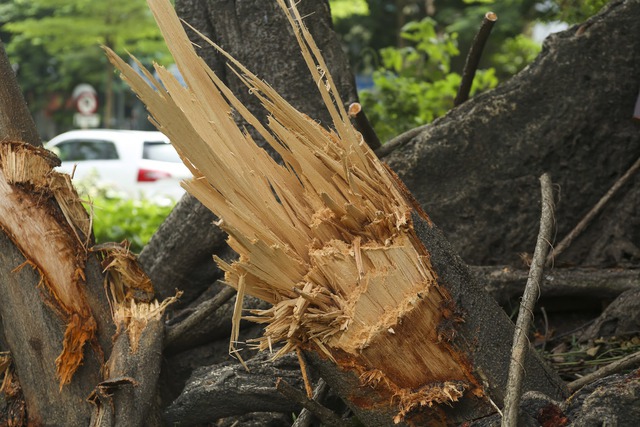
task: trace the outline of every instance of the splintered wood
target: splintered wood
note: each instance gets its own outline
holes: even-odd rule
[[[82,362],[84,344],[94,340],[97,326],[86,297],[84,287],[84,271],[87,250],[86,246],[90,233],[89,218],[68,178],[52,170],[56,160],[45,150],[17,141],[0,141],[0,226],[28,259],[22,267],[28,264],[39,271],[43,285],[51,297],[50,303],[63,317],[66,324],[62,352],[55,362],[61,387],[70,382],[73,375]],[[61,200],[59,212],[50,205],[50,199]],[[47,244],[42,244],[42,238],[47,238]]]
[[[219,224],[229,235],[229,245],[241,256],[233,264],[215,258],[226,274],[225,282],[242,292],[272,303],[272,309],[255,311],[247,318],[267,324],[265,334],[259,343],[262,350],[283,342],[276,356],[300,347],[317,350],[332,360],[351,358],[350,366],[365,378],[378,371],[390,395],[399,397],[401,415],[417,405],[456,401],[472,380],[462,362],[451,356],[447,343],[439,343],[437,327],[447,296],[439,287],[426,250],[414,234],[410,217],[413,209],[396,177],[379,161],[350,122],[325,63],[294,5],[289,10],[282,0],[277,0],[290,21],[305,60],[334,122],[330,131],[294,108],[274,90],[210,41],[229,61],[233,70],[271,114],[265,128],[197,55],[169,1],[150,0],[150,6],[186,83],[184,88],[168,70],[156,65],[159,82],[147,71],[144,78],[109,49],[107,55],[148,108],[156,126],[170,138],[195,177],[182,185],[220,218]],[[277,164],[232,118],[234,109],[280,154],[284,164]],[[408,336],[416,340],[416,351],[394,354]],[[429,384],[430,393],[417,396],[408,389]],[[236,313],[235,338],[241,313]],[[394,363],[389,363],[389,357],[398,357]]]

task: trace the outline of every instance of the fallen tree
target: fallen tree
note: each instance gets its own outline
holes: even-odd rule
[[[429,343],[419,343],[426,346],[421,348],[431,351],[432,347],[452,348],[454,352],[461,351],[468,351],[475,356],[476,354],[480,360],[474,360],[471,368],[472,374],[477,379],[478,372],[482,371],[482,367],[494,363],[490,358],[494,353],[484,351],[487,349],[476,347],[477,352],[473,354],[474,346],[468,343],[463,342],[476,335],[487,323],[491,324],[495,321],[494,317],[489,318],[475,310],[478,304],[489,308],[488,313],[496,313],[496,307],[491,301],[484,299],[474,299],[483,294],[478,290],[479,284],[476,279],[472,276],[463,263],[447,245],[442,237],[437,230],[430,225],[428,220],[421,218],[420,215],[413,215],[408,223],[412,223],[416,232],[416,239],[411,242],[419,249],[422,244],[431,256],[430,261],[431,271],[437,279],[434,289],[439,289],[438,293],[442,293],[441,296],[444,303],[441,307],[439,304],[433,312],[437,315],[444,315],[446,322],[440,322],[440,325],[449,326],[453,324],[453,328],[434,328],[431,322],[431,328],[424,329],[433,334],[435,330],[442,335],[443,342],[437,342],[439,337],[435,337],[436,346],[433,340]],[[158,277],[158,283],[164,284],[158,288],[167,295],[171,294],[174,288],[180,287],[183,282],[186,288],[192,293],[192,297],[194,297],[210,286],[216,278],[220,278],[220,272],[216,270],[209,258],[211,252],[217,252],[222,255],[227,254],[227,264],[230,265],[231,257],[222,242],[221,233],[209,224],[215,218],[207,214],[203,214],[204,209],[197,208],[195,212],[190,212],[185,203],[181,203],[181,206],[174,213],[174,224],[179,224],[183,219],[184,225],[180,232],[184,233],[178,238],[171,239],[172,230],[165,225],[163,232],[156,236],[154,245],[151,245],[147,252],[146,258],[149,263],[156,262],[157,269],[151,268],[152,276]],[[110,409],[125,410],[128,403],[133,402],[146,401],[153,400],[155,379],[160,375],[157,370],[157,365],[153,361],[155,357],[159,357],[158,334],[161,334],[158,324],[157,311],[154,311],[153,319],[149,318],[151,326],[148,332],[152,334],[152,339],[139,342],[145,342],[144,346],[144,350],[149,350],[149,355],[150,359],[144,358],[140,361],[139,356],[136,360],[136,351],[131,352],[128,346],[127,342],[133,342],[128,334],[119,334],[120,344],[116,343],[114,348],[119,348],[118,353],[122,351],[122,356],[126,360],[128,354],[133,356],[133,359],[123,365],[116,362],[111,362],[113,377],[98,377],[85,381],[76,376],[73,381],[81,381],[81,386],[86,390],[94,390],[91,400],[96,406],[96,415],[94,420],[100,418],[105,422],[115,415],[109,412]],[[348,372],[337,371],[335,365],[313,355],[313,348],[311,348],[312,352],[307,354],[311,357],[313,363],[319,365],[323,374],[329,378],[332,374],[336,375],[330,380],[332,384],[347,401],[351,401],[351,405],[362,419],[369,424],[375,425],[376,423],[386,425],[390,419],[395,418],[403,407],[396,402],[392,405],[389,405],[388,398],[389,389],[392,391],[398,391],[398,389],[394,389],[393,386],[383,384],[382,388],[372,391],[360,387],[362,379],[356,375],[354,376]],[[209,346],[191,349],[191,351],[179,353],[172,357],[174,364],[171,366],[176,366],[183,362],[182,378],[176,381],[178,384],[170,394],[174,394],[169,398],[165,398],[162,407],[167,408],[171,402],[181,390],[186,378],[193,369],[193,364],[201,365],[208,360],[210,364],[216,359],[210,355],[216,352],[208,352],[215,347]],[[617,25],[610,22],[627,22],[626,19],[632,19],[638,11],[637,2],[626,1],[628,2],[616,2],[609,10],[599,17],[596,17],[586,29],[579,30],[575,29],[576,33],[576,37],[583,36],[588,29],[594,26],[597,30],[598,25],[608,26],[606,25]],[[458,406],[455,411],[447,410],[439,413],[437,417],[445,417],[439,418],[453,422],[463,419],[467,416],[475,417],[479,414],[485,414],[493,411],[493,408],[487,400],[478,399],[479,405],[474,407],[464,407],[464,401],[473,401],[476,397],[470,397],[468,393],[463,400],[463,406]],[[204,391],[198,384],[202,384],[202,380],[206,378],[220,378],[226,381],[221,381],[222,386],[231,387],[233,383],[227,381],[235,377],[223,373],[231,369],[227,367],[215,366],[209,369],[201,369],[195,373],[188,388],[190,397],[196,395],[200,392]],[[58,380],[54,375],[31,378],[28,387],[47,385],[42,391],[44,395],[51,397],[48,401],[58,404],[62,401],[57,399],[57,394]],[[24,269],[20,272],[21,276],[18,276],[14,273],[9,273],[23,261],[18,262],[18,258],[14,257],[10,258],[3,258],[2,262],[3,268],[7,269],[3,277],[7,277],[15,282],[8,281],[3,283],[12,283],[12,290],[21,289],[17,285],[18,282],[22,286],[27,283],[25,277],[21,275],[28,270]],[[70,403],[71,406],[64,406],[64,409],[70,413],[61,413],[60,408],[55,409],[59,415],[57,415],[59,420],[66,419],[63,417],[78,416],[80,420],[87,420],[87,414],[91,414],[91,407],[88,403],[84,404],[78,404],[81,400],[75,398],[74,403]],[[490,378],[486,385],[482,381],[478,381],[481,386],[475,390],[483,389],[483,392],[488,391],[487,395],[495,400],[499,404],[501,400],[501,395],[503,391],[501,383],[506,373],[502,371],[502,374],[494,378]],[[541,376],[547,385],[551,385],[550,389],[545,389],[545,393],[554,397],[559,398],[563,395],[561,383],[552,377],[547,377],[548,371],[545,371],[544,365],[534,358],[533,364],[541,367],[544,372]],[[613,68],[621,66],[620,70],[624,70],[623,77],[626,76],[626,72],[634,69],[637,57],[633,54],[626,57],[616,55],[612,56]],[[592,38],[602,36],[606,41],[606,43],[623,43],[624,37],[629,36],[622,31],[603,31],[601,27],[601,31],[586,34]],[[472,117],[476,113],[470,113],[490,104],[494,101],[489,95],[478,99],[469,101],[461,107],[467,111],[466,117]],[[415,140],[409,139],[404,140],[409,142],[394,155],[394,162],[398,162],[398,159],[405,155],[400,153],[414,153],[420,149],[418,148],[428,144],[419,144],[418,141],[421,141],[424,135],[420,135]],[[410,399],[401,400],[401,403],[408,404],[404,408],[413,410],[406,414],[408,419],[412,419],[422,423],[421,418],[426,415],[432,420],[433,414],[427,410],[426,413],[421,413],[420,404],[413,406],[410,405]],[[170,273],[173,264],[169,255],[162,250],[164,244],[163,241],[166,241],[167,247],[173,246],[172,254],[177,258],[187,262],[187,266],[182,267],[175,270],[178,274],[167,274],[166,278],[162,277],[162,271]],[[29,408],[38,408],[38,402],[32,397],[26,395],[23,404],[23,414],[26,405],[28,416],[34,416],[32,419],[36,422],[43,419],[35,416],[38,413],[37,409],[33,411]],[[59,322],[54,315],[52,322],[56,324],[60,334],[57,338],[54,336],[46,336],[47,343],[55,348],[60,345],[64,338],[61,334],[65,329],[59,327]],[[113,321],[109,311],[102,315],[96,315],[97,310],[94,315],[98,324],[101,322],[112,331],[117,323]],[[597,90],[608,91],[613,99],[620,94],[621,98],[627,99],[631,99],[630,88],[615,91],[608,87],[596,87]],[[580,50],[574,43],[577,39],[568,38],[561,38],[562,42],[557,45],[554,49],[567,49],[567,51]],[[59,354],[59,346],[58,349],[42,360],[42,365],[51,372],[55,365],[53,361]],[[10,345],[16,345],[15,342],[22,340],[25,335],[18,335],[16,339],[11,343],[6,344],[4,348],[11,348],[16,362],[16,367],[19,368],[18,358],[22,356],[20,347],[15,347],[18,351],[14,350]],[[193,418],[189,419],[189,411],[183,412],[178,415],[184,423],[193,423],[202,422],[208,415],[202,415],[198,422]],[[612,132],[616,135],[622,135],[623,139],[629,129],[627,122],[618,120],[617,122],[621,127]],[[423,132],[436,132],[439,126],[447,127],[451,125],[450,119],[444,119],[433,125],[433,129],[428,129]],[[244,400],[243,393],[239,392],[238,394],[226,396],[228,398],[227,404],[232,405],[236,402],[241,402]],[[304,288],[299,288],[295,295],[290,295],[290,297],[298,301],[307,300]],[[135,424],[140,422],[143,416],[144,412],[134,413],[128,410],[131,422]],[[393,338],[401,333],[404,333],[412,329],[408,327],[403,331],[401,327],[393,328],[393,333],[387,330],[388,333],[387,338]],[[149,414],[158,415],[161,409],[153,409],[152,406],[145,403],[136,403],[138,408],[149,408]],[[171,321],[174,326],[179,325],[181,320],[187,318],[191,308],[187,307],[181,317],[176,317]],[[497,92],[501,96],[507,96],[512,93],[516,99],[523,94],[516,90],[513,87],[505,92]],[[189,214],[199,218],[193,220],[201,221],[202,227],[194,226],[192,220],[184,221],[184,216]],[[264,405],[260,407],[255,406],[253,410],[283,410],[282,407]],[[423,389],[420,391],[422,397],[430,391],[440,392],[447,389],[445,383],[445,387],[436,387],[432,389]],[[542,61],[535,67],[554,69],[555,65]],[[611,109],[613,117],[620,117],[620,111],[625,109],[623,104],[618,111],[617,106]],[[201,299],[206,300],[207,296],[216,293],[219,288],[213,287],[208,290],[209,294],[202,294]],[[419,375],[425,375],[425,377],[419,378],[411,378],[411,381],[424,381],[431,373],[420,372]],[[38,276],[34,274],[32,285],[26,287],[29,289],[37,289],[35,285],[39,280]],[[355,267],[356,271],[353,277],[355,281],[361,280],[360,273],[356,262]],[[410,170],[401,166],[397,169],[406,177]],[[628,206],[629,195],[634,193],[630,192],[624,195],[625,202],[621,205],[616,206]],[[623,252],[622,259],[626,259],[634,251],[627,249]],[[33,296],[29,297],[29,301],[43,301],[37,293]],[[203,242],[202,249],[198,248],[193,244],[196,238]],[[497,315],[498,322],[502,322],[506,325],[508,323],[505,319],[503,314]],[[455,383],[452,388],[448,388],[449,392],[455,394],[458,385],[462,386],[462,384]],[[107,341],[111,337],[111,333],[100,334],[101,339]],[[530,231],[538,219],[533,219],[531,225],[524,234],[531,235]],[[268,370],[268,366],[257,360],[253,363]],[[623,247],[629,248],[628,245],[620,245],[619,239],[612,247],[622,248]],[[616,218],[625,218],[624,215],[627,210],[623,208]],[[521,85],[529,78],[526,73],[521,76],[524,80],[515,86]],[[355,255],[353,243],[348,250],[349,255],[344,259],[349,259],[352,250]],[[345,396],[351,391],[357,391],[362,393],[362,395],[355,395]],[[536,199],[537,191],[531,189],[531,199]],[[160,261],[154,260],[151,251],[155,247],[155,253]],[[167,372],[166,365],[163,375],[165,379],[173,373]],[[450,187],[444,186],[445,187],[439,190],[446,193],[451,191]],[[186,392],[175,401],[178,402],[182,399],[188,399]],[[232,412],[227,412],[209,416],[213,417],[228,415]],[[366,405],[376,401],[379,405],[373,408]],[[479,119],[479,124],[471,124],[468,126],[483,126],[483,120]],[[580,412],[575,410],[575,404],[571,407],[571,415]],[[147,418],[147,423],[160,422],[159,420],[153,420],[153,418]],[[531,211],[536,212],[535,206],[536,202],[531,202]],[[34,309],[29,306],[22,309],[28,313]],[[609,218],[611,211],[603,213],[603,218]],[[171,410],[166,409],[165,415],[169,416],[176,407]],[[530,246],[523,245],[520,247],[524,250],[531,250]],[[452,331],[456,333],[451,342],[448,342]],[[46,306],[43,310],[47,315],[51,317],[53,312],[47,312]],[[472,290],[471,295],[467,295],[466,285]],[[233,302],[230,311],[228,306],[225,307],[229,314],[233,311]],[[437,143],[435,147],[444,146],[449,147],[449,145]],[[407,154],[404,159],[412,159],[412,154]],[[319,2],[312,2],[321,8],[323,3]],[[458,323],[459,318],[466,319],[465,323]],[[363,361],[355,358],[355,366]],[[182,344],[181,349],[189,348],[188,344]],[[459,360],[452,365],[443,365],[458,369],[455,365]],[[436,155],[432,161],[437,162],[441,162]],[[531,179],[535,177],[536,171],[526,179]],[[602,184],[599,188],[606,189],[609,185]],[[510,339],[506,333],[501,341]],[[625,223],[625,226],[633,227],[633,222],[629,223]],[[409,316],[412,311],[404,311],[405,316]],[[508,357],[508,353],[498,352],[504,357]],[[107,301],[102,295],[100,297],[103,304]],[[416,206],[409,205],[410,209],[418,210]],[[26,341],[33,347],[34,340]],[[93,262],[98,262],[91,256],[87,256]],[[210,393],[207,399],[216,399]],[[245,410],[250,412],[251,406],[247,405]],[[466,308],[471,307],[471,310],[460,310],[461,307]],[[416,192],[420,197],[424,197],[424,193]],[[214,237],[208,241],[207,242],[209,233]],[[58,424],[51,417],[51,424]],[[428,208],[430,213],[432,208],[436,210],[437,206]],[[270,392],[276,393],[274,385]],[[97,279],[94,283],[101,283],[101,279]],[[222,377],[217,377],[216,373],[222,373]],[[53,416],[57,413],[52,409],[51,415]],[[215,406],[216,401],[212,400],[211,405]],[[7,326],[3,325],[7,336]],[[534,240],[527,237],[523,239],[532,241]],[[28,381],[20,376],[22,382]],[[14,100],[16,98],[7,98],[3,97],[2,99],[10,99]],[[614,157],[621,155],[617,151]],[[131,318],[131,316],[125,314],[125,318]],[[21,136],[17,141],[24,141]],[[580,242],[576,242],[579,244],[575,247],[581,247]],[[36,329],[40,327],[36,325],[32,325]],[[494,332],[492,331],[483,331],[483,333]],[[459,246],[459,240],[454,240]],[[25,361],[22,366],[28,365]],[[70,387],[66,389],[67,392],[72,388]],[[516,182],[524,182],[521,180],[516,180]],[[570,82],[565,82],[568,87]],[[435,189],[433,194],[438,194]],[[563,215],[561,210],[558,215]],[[90,358],[85,360],[90,363]],[[19,131],[21,135],[25,131]],[[468,158],[474,158],[470,154]],[[499,326],[496,330],[502,330]],[[104,356],[109,357],[108,352]],[[114,398],[108,396],[114,394]],[[360,396],[364,400],[358,400]],[[21,123],[18,121],[10,123]],[[119,346],[126,343],[124,347]],[[401,377],[403,375],[393,374]],[[448,221],[441,221],[446,224]],[[20,368],[17,373],[20,375]],[[570,71],[566,70],[564,72],[568,73]],[[602,106],[597,106],[601,110]],[[498,116],[494,116],[494,121]],[[510,129],[505,126],[505,130]],[[635,191],[635,187],[630,190]],[[598,199],[595,195],[593,199]],[[204,229],[207,233],[202,233]],[[619,231],[613,230],[617,233],[619,234]],[[554,277],[552,273],[549,277]],[[481,340],[487,338],[480,337]],[[590,392],[590,390],[585,390],[585,392]],[[408,398],[417,397],[415,395]],[[290,410],[288,406],[285,410]],[[230,14],[232,11],[227,9]],[[292,374],[291,378],[296,377]],[[547,386],[542,385],[543,389]],[[637,86],[634,90],[637,92]],[[435,151],[439,148],[433,148]],[[419,184],[410,184],[414,186]],[[96,271],[101,270],[98,267]],[[21,405],[15,405],[14,408]],[[66,418],[67,421],[72,418]],[[464,284],[463,287],[458,285]],[[423,308],[419,307],[418,311]],[[256,337],[257,333],[252,336]],[[55,393],[51,394],[54,389]],[[82,399],[86,398],[85,394]],[[527,395],[524,396],[526,401]],[[535,125],[531,128],[535,129]],[[448,291],[449,295],[445,295]],[[477,325],[474,329],[473,325]],[[102,330],[99,326],[98,330]],[[321,350],[318,354],[322,354]],[[25,356],[25,360],[29,360]],[[284,373],[281,375],[289,375]],[[265,393],[269,393],[268,389]],[[364,407],[360,405],[364,403]],[[593,42],[595,40],[589,39]],[[28,379],[28,372],[26,376]],[[83,394],[81,392],[78,396]],[[584,211],[589,207],[587,206]],[[505,191],[503,187],[502,191]],[[459,212],[465,212],[464,210]],[[5,291],[10,292],[10,290]]]
[[[148,108],[155,125],[171,139],[196,178],[185,183],[185,188],[220,218],[218,225],[229,234],[229,244],[241,257],[232,263],[217,258],[227,283],[238,290],[230,351],[242,361],[233,343],[237,340],[243,298],[246,293],[274,305],[269,310],[253,310],[252,320],[268,324],[258,346],[264,350],[281,343],[275,358],[294,350],[307,352],[327,381],[366,425],[387,425],[391,423],[457,423],[482,418],[503,402],[514,326],[496,303],[474,282],[463,262],[448,249],[448,244],[392,172],[384,167],[352,126],[323,59],[294,5],[288,18],[309,69],[331,116],[333,131],[327,131],[293,107],[236,60],[222,51],[239,77],[270,114],[266,127],[245,107],[197,55],[168,2],[150,2],[150,6],[188,87],[184,88],[160,66],[156,68],[161,80],[148,82],[110,50],[107,55]],[[562,384],[535,354],[525,348],[526,390],[535,390],[558,399],[566,395]],[[232,108],[261,135],[284,162],[279,166],[233,119]]]

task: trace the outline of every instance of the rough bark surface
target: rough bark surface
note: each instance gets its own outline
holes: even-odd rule
[[[600,337],[627,336],[632,336],[640,332],[640,289],[633,289],[625,292],[612,302],[587,330],[580,336],[581,340],[595,339]]]
[[[27,266],[19,271],[13,271],[24,262],[25,258],[3,232],[0,236],[0,291],[1,297],[0,310],[8,347],[11,352],[27,406],[29,422],[38,425],[87,425],[91,415],[91,407],[84,401],[95,384],[100,381],[99,371],[100,365],[91,351],[87,352],[85,363],[76,374],[76,380],[58,391],[59,380],[56,375],[55,359],[59,356],[62,350],[62,339],[65,328],[56,313],[44,304],[43,290],[39,289],[40,276],[38,272]]]
[[[299,388],[303,387],[300,380],[298,363],[295,355],[290,354],[274,362],[269,361],[269,354],[263,353],[251,360],[248,364],[250,372],[239,364],[224,366],[203,367],[195,372],[187,384],[183,393],[166,410],[164,414],[165,422],[171,425],[178,422],[188,425],[197,425],[221,418],[255,412],[275,411],[292,413],[300,410],[300,405],[286,398],[276,391],[275,384],[276,379],[280,378]]]
[[[632,426],[637,425],[640,415],[640,407],[638,403],[638,396],[640,392],[640,371],[636,370],[626,375],[614,375],[604,378],[585,387],[575,394],[567,403],[564,413],[571,423],[571,425],[585,427],[592,427],[609,425],[614,426]]]
[[[18,86],[13,70],[6,55],[3,43],[0,40],[0,83],[0,99],[5,101],[0,103],[0,139],[11,139],[26,142],[38,146],[42,146],[41,140],[36,130],[35,124],[24,100],[23,94]]]
[[[615,1],[602,13],[582,24],[551,36],[545,41],[543,51],[533,64],[496,89],[468,101],[433,123],[387,158],[389,164],[400,176],[434,221],[448,235],[456,250],[468,263],[480,265],[517,262],[520,253],[532,251],[537,231],[539,198],[536,178],[547,171],[559,188],[556,218],[558,239],[564,237],[639,156],[637,137],[640,125],[631,119],[640,84],[640,46],[636,38],[640,12],[640,3],[634,0]],[[607,266],[639,261],[637,243],[640,239],[640,220],[637,211],[640,201],[640,177],[636,176],[615,197],[591,226],[555,263]]]
[[[614,300],[624,292],[640,288],[640,270],[634,269],[606,269],[584,268],[559,268],[550,270],[545,276],[540,288],[540,297],[542,301],[551,299],[564,302],[562,311],[569,311],[588,301],[595,302],[600,305],[604,302],[610,302]],[[528,275],[528,270],[514,269],[506,266],[502,267],[474,266],[469,268],[478,281],[485,283],[485,288],[501,306],[505,306],[521,297]]]

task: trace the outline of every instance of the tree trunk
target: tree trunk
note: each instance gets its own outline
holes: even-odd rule
[[[149,407],[155,401],[164,328],[160,320],[165,306],[148,302],[153,294],[149,281],[128,251],[116,245],[99,248],[93,245],[90,218],[71,184],[70,177],[51,170],[61,162],[56,156],[43,149],[3,49],[0,44],[0,188],[0,314],[2,318],[3,348],[9,352],[16,376],[6,369],[3,392],[15,399],[21,398],[17,390],[21,390],[23,402],[13,403],[11,407],[20,407],[19,414],[3,414],[10,425],[88,425],[92,417],[92,407],[87,399],[91,395],[98,411],[109,407],[112,414],[97,413],[92,425],[99,425],[110,418],[115,425],[149,425]],[[116,322],[119,333],[114,345],[111,338],[116,338]]]
[[[110,310],[105,300],[100,265],[82,246],[81,241],[88,239],[88,216],[64,179],[57,175],[46,175],[57,160],[40,148],[41,144],[3,49],[0,60],[0,139],[1,143],[0,198],[0,227],[3,231],[0,240],[0,312],[6,340],[24,396],[29,423],[50,425],[87,424],[92,410],[85,398],[100,379],[100,371],[104,357],[110,353],[110,337],[114,330],[110,320]]]
[[[520,254],[532,252],[538,227],[538,176],[547,171],[557,186],[558,200],[556,215],[558,242],[574,227],[639,156],[637,138],[640,123],[632,118],[640,87],[640,45],[630,28],[637,28],[640,17],[640,2],[614,0],[601,13],[580,24],[548,37],[537,59],[521,72],[492,91],[471,99],[407,138],[400,138],[406,143],[387,157],[387,161],[450,240],[463,259],[473,265],[520,264]],[[639,259],[640,223],[636,208],[640,203],[640,188],[637,174],[608,204],[586,231],[554,262],[554,266],[626,267],[636,265]]]

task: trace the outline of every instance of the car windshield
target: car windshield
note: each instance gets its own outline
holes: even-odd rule
[[[144,159],[162,161],[176,163],[180,163],[181,159],[173,146],[169,143],[162,141],[144,141],[143,156]]]

